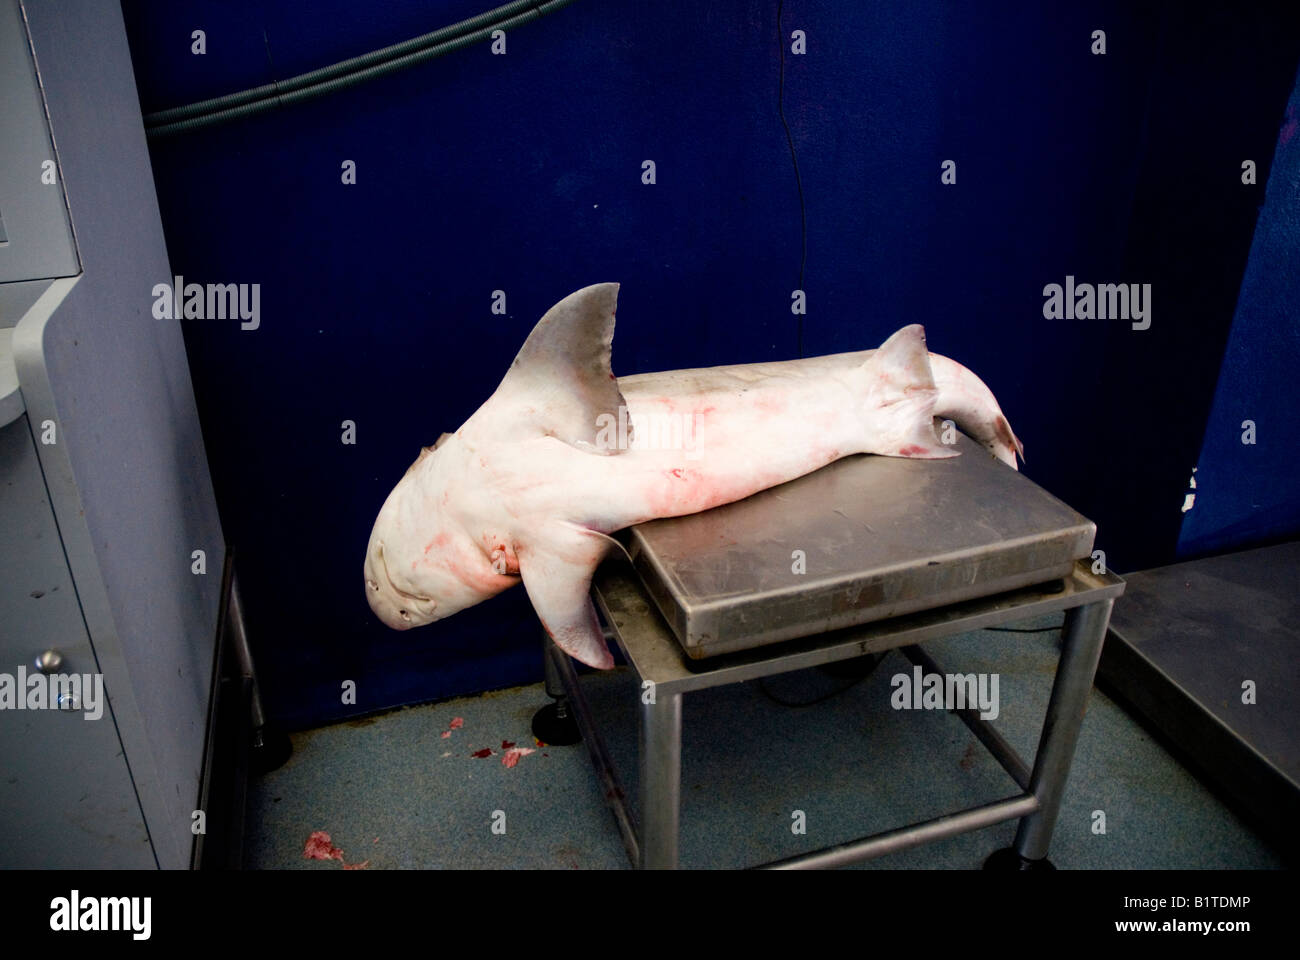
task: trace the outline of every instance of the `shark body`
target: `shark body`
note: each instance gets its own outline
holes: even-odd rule
[[[877,350],[797,360],[614,377],[610,363],[618,284],[585,287],[556,304],[537,324],[496,391],[458,430],[425,449],[391,492],[376,518],[364,562],[367,602],[389,627],[405,629],[442,619],[522,582],[547,633],[561,649],[587,665],[606,669],[614,665],[589,596],[592,574],[614,542],[608,534],[644,521],[704,511],[807,474],[844,456],[865,453],[921,458],[957,456],[934,436],[933,416],[949,417],[1013,469],[1021,447],[988,388],[964,366],[927,352],[921,326],[902,327]],[[653,439],[644,436],[646,424],[673,425]]]

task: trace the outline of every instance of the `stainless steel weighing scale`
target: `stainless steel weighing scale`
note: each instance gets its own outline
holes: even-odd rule
[[[571,660],[546,640],[547,692],[572,709],[633,863],[643,868],[677,867],[680,801],[682,698],[687,693],[899,648],[928,673],[941,671],[919,646],[928,641],[1053,611],[1066,611],[1063,648],[1033,768],[974,710],[954,710],[1023,790],[1013,796],[765,866],[799,868],[844,865],[1014,818],[1022,818],[1013,848],[993,854],[989,866],[1043,867],[1114,601],[1125,589],[1118,575],[1092,572],[1093,524],[1026,478],[990,457],[981,446],[962,436],[957,459],[927,461],[868,456],[848,457],[803,478],[703,513],[642,524],[626,532],[632,566],[622,557],[602,565],[593,583],[594,598],[639,683],[653,682],[653,703],[640,702],[640,807],[644,821],[637,825],[584,698]]]

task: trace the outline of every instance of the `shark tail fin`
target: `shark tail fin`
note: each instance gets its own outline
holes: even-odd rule
[[[986,447],[992,455],[1012,468],[1017,469],[1017,455],[1024,461],[1024,449],[987,385],[971,371],[959,363],[941,355],[931,354],[930,360],[935,382],[939,392],[935,410],[937,416],[951,418],[963,431]]]
[[[850,375],[850,385],[861,408],[865,431],[863,451],[881,455],[928,459],[948,458],[959,455],[957,451],[942,443],[934,431],[933,418],[939,395],[931,369],[922,325],[912,324],[897,331],[857,369]]]

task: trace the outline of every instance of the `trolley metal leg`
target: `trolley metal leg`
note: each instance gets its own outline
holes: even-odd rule
[[[563,683],[558,669],[556,665],[556,649],[552,638],[543,632],[542,638],[543,646],[544,686],[546,695],[556,701],[567,697],[567,691]]]
[[[252,737],[251,741],[250,768],[260,774],[279,768],[287,761],[292,753],[292,744],[287,734],[275,724],[268,722],[260,694],[260,689],[246,627],[238,582],[232,568],[229,575],[230,592],[226,623],[232,648],[236,656],[240,676],[249,680],[251,693],[250,718]]]
[[[920,843],[1020,818],[1015,844],[991,855],[987,869],[1051,869],[1047,855],[1114,602],[1123,590],[1123,581],[1112,574],[1098,577],[1081,561],[1068,585],[1073,595],[1046,594],[1012,606],[997,598],[972,602],[975,609],[958,609],[948,619],[920,625],[903,622],[896,632],[907,637],[900,643],[886,644],[893,632],[870,641],[877,650],[897,646],[929,672],[940,672],[918,644],[1047,610],[1066,610],[1062,651],[1032,770],[1003,737],[972,710],[956,711],[1025,792],[997,801],[762,866],[781,869],[836,866],[862,861]],[[730,663],[712,672],[696,673],[674,667],[679,651],[668,627],[651,613],[649,601],[632,581],[607,581],[601,594],[622,617],[606,615],[621,623],[619,642],[639,681],[656,672],[654,702],[646,702],[644,690],[640,704],[640,817],[633,818],[568,656],[547,643],[547,693],[565,692],[632,863],[642,869],[674,869],[679,862],[683,703],[684,693],[862,655],[867,643],[858,637],[823,650],[801,651],[767,660]],[[1104,597],[1072,608],[1065,605],[1079,592]]]
[[[1023,861],[1040,861],[1046,858],[1068,777],[1070,767],[1090,695],[1114,601],[1108,599],[1067,610],[1063,631],[1063,648],[1030,780],[1029,791],[1040,801],[1038,810],[1022,819],[1014,843],[1014,850]]]
[[[542,631],[545,692],[554,701],[539,709],[534,715],[530,726],[534,735],[542,743],[558,745],[575,745],[583,736],[575,715],[566,685],[557,664],[566,656],[557,650],[552,639]]]
[[[548,676],[552,670],[561,691],[568,691],[564,701],[571,710],[570,715],[579,733],[573,742],[581,739],[586,743],[604,798],[613,816],[631,863],[635,866],[641,862],[640,843],[636,822],[626,801],[626,796],[603,739],[595,726],[575,669],[569,657],[548,640],[545,648]]]
[[[640,771],[641,869],[675,869],[678,865],[681,768],[682,693],[657,696],[654,703],[642,702],[640,714]]]

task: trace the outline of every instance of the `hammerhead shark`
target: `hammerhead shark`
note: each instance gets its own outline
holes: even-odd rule
[[[364,563],[366,597],[372,610],[387,625],[400,631],[448,617],[522,581],[542,625],[558,647],[586,665],[606,669],[614,665],[588,592],[596,567],[616,543],[608,534],[648,520],[689,514],[739,500],[855,453],[933,459],[959,455],[935,434],[934,417],[949,418],[1013,470],[1023,450],[987,385],[959,363],[927,352],[922,325],[904,326],[878,349],[798,360],[683,370],[616,378],[610,366],[618,283],[601,283],[578,290],[556,304],[537,323],[495,392],[459,429],[423,450],[384,502],[372,530]]]

